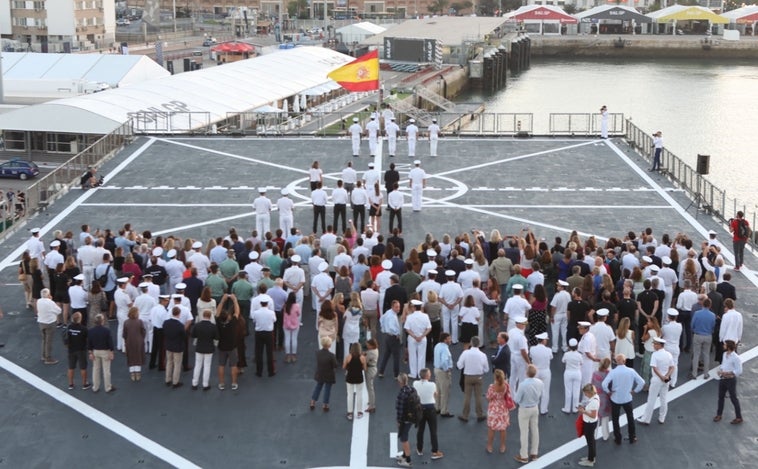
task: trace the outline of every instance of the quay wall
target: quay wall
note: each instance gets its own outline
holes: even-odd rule
[[[549,36],[531,35],[531,55],[542,57],[648,58],[723,59],[758,59],[758,37],[744,37],[736,41],[728,41],[719,36],[674,36],[652,35],[590,35],[568,36]],[[704,49],[703,42],[706,38],[709,42]],[[618,41],[624,46],[619,47]]]

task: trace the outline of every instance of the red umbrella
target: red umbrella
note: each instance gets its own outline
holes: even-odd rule
[[[221,43],[211,48],[211,50],[215,52],[226,53],[240,53],[253,52],[255,48],[253,45],[247,43],[239,42],[233,41],[235,42],[227,42]]]

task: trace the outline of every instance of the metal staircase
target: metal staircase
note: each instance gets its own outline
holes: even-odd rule
[[[428,88],[420,85],[414,88],[415,93],[422,98],[438,107],[443,109],[447,112],[454,112],[455,108],[455,103],[452,102]]]
[[[389,104],[392,110],[399,114],[403,114],[407,116],[415,119],[417,124],[424,127],[430,125],[432,122],[432,116],[426,111],[418,108],[409,103],[407,100],[401,100],[399,101],[394,101]]]

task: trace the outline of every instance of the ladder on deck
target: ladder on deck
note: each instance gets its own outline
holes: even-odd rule
[[[396,101],[389,103],[392,110],[398,113],[404,114],[415,119],[417,124],[420,126],[426,127],[432,123],[432,118],[431,114],[424,110],[418,108],[404,100]]]
[[[455,103],[452,102],[428,88],[420,85],[414,88],[415,93],[422,98],[438,107],[443,109],[447,112],[454,112],[455,108]]]

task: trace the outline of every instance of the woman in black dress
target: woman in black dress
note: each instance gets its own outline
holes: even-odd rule
[[[350,355],[344,359],[343,367],[346,371],[347,403],[347,420],[353,420],[354,410],[357,409],[357,418],[362,418],[363,414],[363,403],[362,399],[363,385],[363,373],[366,369],[366,361],[365,357],[362,353],[360,343],[353,343],[350,347]]]
[[[548,304],[546,292],[544,285],[536,285],[533,296],[532,294],[529,300],[532,306],[528,314],[528,324],[525,334],[530,346],[536,345],[538,341],[536,335],[547,331],[548,321],[548,314],[547,312]]]

